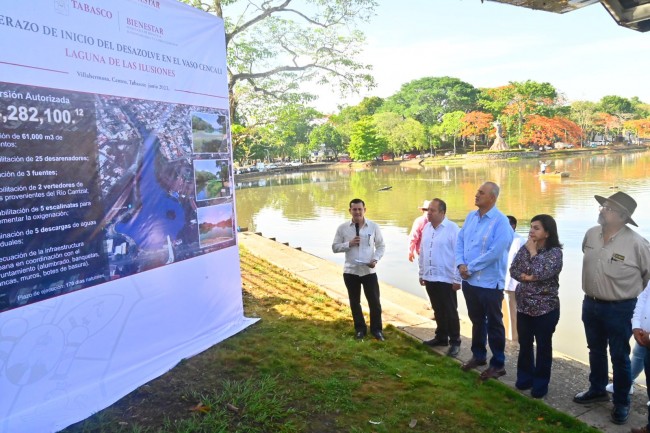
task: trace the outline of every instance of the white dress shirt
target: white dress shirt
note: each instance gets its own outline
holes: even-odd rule
[[[375,268],[370,268],[367,264],[374,260],[378,261],[383,257],[385,250],[384,240],[378,225],[371,220],[365,219],[365,223],[359,228],[359,233],[361,240],[360,246],[350,247],[349,243],[356,235],[356,228],[354,222],[350,221],[342,224],[338,227],[332,246],[333,253],[345,252],[345,256],[344,273],[355,274],[353,275],[364,276],[375,272]]]
[[[518,281],[511,277],[509,270],[511,264],[515,256],[521,247],[525,245],[526,241],[523,236],[515,232],[508,254],[507,267],[505,279],[505,290],[507,291],[514,292],[519,283]]]
[[[650,333],[650,282],[638,297],[632,320],[632,328],[636,330],[638,328]]]
[[[459,272],[455,264],[455,251],[458,234],[460,230],[458,225],[446,218],[435,229],[430,222],[425,225],[422,235],[420,248],[419,263],[419,277],[423,280],[433,282],[442,282],[451,284],[455,283],[460,284],[461,280]]]

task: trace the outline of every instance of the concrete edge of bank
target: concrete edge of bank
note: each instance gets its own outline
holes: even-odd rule
[[[549,392],[543,401],[550,406],[568,414],[604,432],[629,432],[631,427],[640,427],[647,423],[647,397],[646,388],[636,385],[628,424],[621,426],[615,425],[608,419],[612,403],[598,403],[584,406],[571,402],[576,393],[587,389],[589,385],[588,381],[589,369],[587,365],[555,351],[552,377]],[[261,258],[305,281],[320,287],[329,297],[347,305],[348,301],[347,291],[343,283],[341,266],[295,248],[252,232],[240,232],[237,241],[252,254]],[[432,312],[426,300],[396,288],[380,280],[383,323],[392,325],[409,336],[422,341],[433,338],[436,323],[431,320]],[[503,383],[513,388],[516,377],[516,362],[518,347],[517,343],[508,341],[506,349],[506,375],[499,379]],[[468,319],[461,317],[462,342],[459,363],[471,358],[470,344],[471,326]],[[431,349],[444,356],[445,351],[441,349]],[[363,308],[367,313],[367,306],[362,295]],[[531,398],[528,391],[517,391]],[[353,330],[350,317],[350,335],[352,339]],[[381,266],[377,272],[381,279]],[[463,302],[461,294],[459,302]],[[385,344],[390,344],[389,338]]]

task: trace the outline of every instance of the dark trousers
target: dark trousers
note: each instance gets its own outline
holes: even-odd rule
[[[350,305],[354,323],[355,331],[360,332],[367,332],[367,327],[360,302],[361,288],[363,286],[364,293],[367,300],[370,312],[370,328],[371,332],[382,330],[382,323],[379,285],[377,275],[374,273],[363,276],[352,274],[344,273],[343,278],[348,292]]]
[[[605,388],[608,382],[608,367],[607,350],[608,344],[613,368],[613,385],[614,389],[613,400],[614,405],[622,405],[626,406],[630,404],[629,390],[632,385],[630,362],[630,346],[629,341],[632,334],[631,320],[636,303],[636,299],[617,302],[609,302],[597,301],[585,296],[582,308],[582,316],[589,353],[590,375],[589,373],[590,390],[597,392],[605,392]]]
[[[559,320],[560,312],[559,308],[540,316],[532,316],[519,312],[517,314],[517,325],[518,339],[520,347],[517,365],[517,379],[516,386],[521,389],[532,388],[533,395],[547,395],[551,375],[552,359],[552,338]],[[534,347],[535,342],[537,347],[535,358]]]
[[[435,334],[437,339],[449,342],[452,345],[461,345],[459,316],[457,309],[457,295],[455,290],[453,290],[451,283],[425,281],[425,288],[429,297],[435,314],[436,326],[436,330]]]
[[[489,365],[498,368],[503,368],[505,360],[505,331],[501,307],[504,295],[503,290],[491,289],[470,285],[467,281],[463,281],[462,288],[466,302],[469,317],[472,323],[472,341],[471,350],[474,358],[481,360],[487,360],[486,338],[492,354]]]

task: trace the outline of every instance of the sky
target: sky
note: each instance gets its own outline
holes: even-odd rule
[[[570,102],[576,100],[598,101],[605,95],[616,95],[628,98],[637,97],[650,104],[650,32],[642,33],[618,26],[601,4],[596,4],[564,14],[557,14],[479,0],[379,0],[376,17],[359,28],[366,34],[366,50],[357,60],[372,65],[377,88],[343,99],[330,88],[309,89],[320,97],[313,105],[324,113],[337,112],[340,104],[355,105],[365,96],[388,97],[398,91],[403,84],[418,78],[448,76],[458,78],[477,87],[494,87],[506,85],[511,81],[526,81],[549,82]]]

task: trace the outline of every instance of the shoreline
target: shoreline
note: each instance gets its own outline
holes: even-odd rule
[[[589,405],[581,405],[573,403],[572,399],[575,394],[588,388],[589,366],[563,353],[555,351],[551,383],[548,395],[542,399],[549,406],[575,417],[588,424],[605,432],[628,432],[630,428],[645,425],[647,421],[647,395],[645,387],[634,385],[635,393],[631,397],[630,417],[627,424],[620,426],[614,424],[608,419],[612,403],[597,403]],[[307,283],[315,285],[331,298],[345,305],[348,304],[347,290],[343,284],[341,266],[301,250],[265,237],[261,233],[239,232],[237,244],[255,255],[288,272]],[[423,341],[434,337],[435,323],[431,318],[432,311],[427,301],[388,284],[380,280],[382,309],[382,314],[385,324],[389,324],[412,338]],[[523,394],[528,394],[514,388],[518,343],[507,340],[506,347],[506,369],[508,373],[498,380]],[[461,317],[461,333],[462,337],[461,352],[457,361],[468,360],[471,356],[470,346],[471,326],[466,317]],[[443,356],[446,348],[431,349]],[[362,295],[362,306],[367,314],[367,305]],[[350,338],[352,338],[352,326],[350,318]]]
[[[488,164],[496,160],[507,161],[525,159],[555,159],[574,156],[581,156],[587,154],[630,153],[643,152],[650,150],[650,146],[640,145],[636,146],[618,146],[594,148],[583,148],[543,151],[519,150],[496,152],[486,152],[468,153],[449,156],[439,156],[406,160],[397,159],[388,161],[333,162],[323,162],[307,163],[299,167],[285,167],[273,170],[239,174],[233,176],[235,183],[240,180],[258,179],[276,175],[323,170],[344,169],[360,169],[393,165],[398,165],[409,167],[446,165],[483,164]]]

